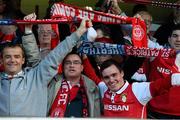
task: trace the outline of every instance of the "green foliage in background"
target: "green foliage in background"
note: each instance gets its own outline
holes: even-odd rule
[[[39,17],[42,18],[45,16],[46,10],[48,6],[48,0],[22,0],[21,6],[22,10],[25,14],[28,14],[34,12],[36,4],[37,5],[39,6]],[[93,8],[94,4],[95,6],[96,0],[65,0],[65,3],[70,4],[77,6],[83,7],[84,6],[92,6]]]

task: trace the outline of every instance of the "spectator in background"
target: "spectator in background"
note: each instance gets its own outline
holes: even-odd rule
[[[127,58],[123,56],[124,57],[120,57],[124,59],[119,59],[119,58],[117,59],[121,61],[119,62],[123,62],[125,63],[124,66],[124,70],[126,74],[125,75],[125,79],[126,79],[130,80],[135,71],[141,66],[143,61],[144,61],[144,58],[138,58],[133,56],[127,57]],[[106,7],[105,8],[109,10],[106,10],[106,11],[112,13],[116,15],[120,15],[124,16],[125,14],[120,8],[118,3],[124,2],[121,0],[99,0],[96,5],[97,9],[97,10],[102,11],[104,11],[104,5],[105,6],[110,6],[108,5],[111,4],[110,7],[106,8]],[[129,41],[123,38],[124,37],[123,32],[120,25],[110,25],[108,26],[110,30],[110,33],[112,34],[109,35],[110,37],[113,41],[113,43],[118,44],[133,45]],[[130,63],[137,63],[135,64],[128,64]],[[133,69],[128,69],[128,68],[132,68]]]
[[[60,35],[60,41],[65,39],[67,37],[65,36],[69,36],[71,33],[71,29],[69,24],[65,23],[59,23],[58,26],[59,31]],[[64,0],[49,0],[49,5],[47,9],[46,10],[46,14],[44,18],[46,19],[50,19],[52,17],[50,16],[51,14],[50,15],[52,5],[58,2],[64,2]]]
[[[94,30],[95,29],[97,33],[97,38],[96,36],[95,42],[109,43],[113,44],[114,43],[112,39],[110,37],[110,32],[111,34],[110,30],[106,25],[102,24],[98,24],[94,26]],[[99,73],[100,66],[102,63],[103,62],[106,60],[110,59],[114,57],[113,55],[96,55],[94,56],[87,56],[89,57],[93,67],[95,69],[96,73],[96,75],[100,77],[100,71]],[[120,59],[119,60],[120,62]]]
[[[0,0],[0,19],[6,18],[5,17],[6,8],[6,4],[5,0]]]
[[[154,36],[157,40],[157,42],[161,45],[165,45],[165,48],[167,43],[168,45],[168,37],[169,37],[173,27],[177,24],[180,24],[180,10],[178,9],[174,9],[172,14],[173,15],[169,17],[169,21],[160,26],[156,32],[155,32]],[[179,0],[175,3],[180,4],[180,0]]]
[[[99,11],[106,12],[117,15],[125,15],[121,9],[120,8],[118,4],[119,1],[119,3],[123,1],[119,0],[100,0],[96,3],[95,8],[95,10]],[[111,33],[110,36],[112,40],[113,38],[114,43],[120,44],[124,43],[123,38],[123,34],[121,28],[121,26],[119,25],[115,25],[111,24],[113,25],[107,25],[109,28]]]
[[[41,56],[42,60],[51,50],[51,37],[53,33],[52,29],[51,24],[41,24],[39,25],[38,26],[38,39],[40,51]]]
[[[10,18],[17,19],[23,19],[26,15],[22,12],[21,7],[21,0],[7,0],[6,4],[7,2],[7,11],[8,13]]]
[[[154,81],[155,81],[160,78],[165,79],[169,77],[173,73],[177,73],[177,76],[173,78],[176,78],[178,82],[180,77],[179,71],[180,73],[180,65],[179,63],[180,59],[179,55],[180,45],[180,24],[178,24],[173,27],[173,28],[168,39],[169,45],[168,47],[171,48],[175,49],[177,52],[177,54],[175,54],[166,58],[161,57],[161,54],[154,59],[151,63],[150,65],[149,80]],[[161,92],[165,93],[161,95],[152,99],[149,103],[149,116],[150,118],[165,119],[179,119],[180,117],[180,105],[179,100],[180,102],[180,97],[179,93],[180,87],[178,86],[174,86],[168,91],[164,90]]]
[[[157,43],[155,38],[150,34],[150,30],[152,23],[152,19],[153,19],[149,12],[145,11],[139,11],[133,16],[137,16],[140,15],[140,17],[143,21],[144,19],[145,25],[146,23],[147,33],[148,47],[151,48],[164,48],[161,46]],[[150,60],[149,58],[146,58],[143,63],[143,64],[139,69],[132,77],[132,79],[134,79],[136,81],[147,81],[147,76],[149,72],[149,68]]]
[[[44,18],[47,18],[45,19],[50,18],[51,18],[50,14],[51,8],[54,3],[60,2],[64,2],[64,0],[49,0],[48,3],[48,8],[46,10],[46,14]]]

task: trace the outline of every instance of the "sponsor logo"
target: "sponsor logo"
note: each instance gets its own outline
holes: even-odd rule
[[[129,111],[129,105],[109,105],[105,104],[104,107],[105,110],[118,111]]]
[[[157,71],[161,73],[166,74],[168,75],[172,73],[172,71],[166,68],[161,67],[157,67]]]

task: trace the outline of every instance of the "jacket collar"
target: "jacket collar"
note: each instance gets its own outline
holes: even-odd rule
[[[8,73],[3,72],[2,75],[1,79],[4,80],[10,80],[14,78],[24,78],[24,72],[21,70],[20,72],[12,76],[7,74]]]

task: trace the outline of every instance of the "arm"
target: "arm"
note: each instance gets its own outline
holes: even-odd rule
[[[132,88],[133,92],[138,100],[142,105],[145,105],[150,101],[152,97],[155,97],[162,94],[167,91],[172,87],[171,79],[169,75],[169,77],[165,79],[160,78],[157,80],[152,82],[148,82],[134,83],[132,84]]]
[[[37,45],[36,40],[33,34],[32,29],[32,24],[28,24],[26,25],[25,26],[25,33],[23,37],[22,35],[22,44],[25,51],[27,63],[28,68],[29,67],[33,67],[37,65],[40,61],[41,60],[40,55],[39,49]],[[36,19],[36,15],[33,13],[34,14],[30,14],[24,17],[25,20],[34,20]]]
[[[84,71],[87,76],[88,77],[96,83],[96,85],[98,85],[102,99],[104,96],[104,94],[107,89],[108,89],[104,82],[97,76],[88,58],[86,55],[83,55],[83,61]]]
[[[40,61],[41,59],[39,49],[37,45],[36,40],[33,34],[34,33],[30,34],[28,36],[28,34],[23,36],[22,39],[22,44],[25,51],[27,63],[28,68],[29,67],[33,67],[37,65]]]
[[[73,33],[68,37],[60,43],[57,46],[57,47],[52,50],[38,65],[38,66],[31,70],[32,73],[35,78],[35,79],[40,80],[36,82],[46,83],[44,84],[47,85],[50,80],[57,74],[58,70],[58,65],[61,64],[61,63],[66,55],[67,55],[78,42],[81,35],[85,33],[87,29],[86,26],[85,21],[84,19],[81,23],[80,27]]]
[[[101,81],[101,80],[96,74],[87,56],[85,55],[83,55],[83,60],[84,72],[88,77],[96,83],[97,86]]]

